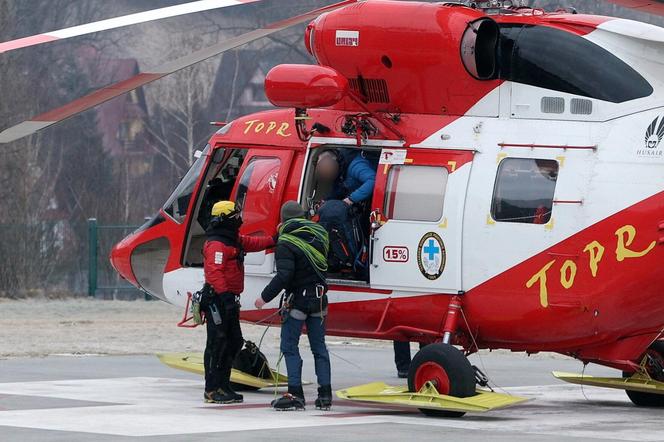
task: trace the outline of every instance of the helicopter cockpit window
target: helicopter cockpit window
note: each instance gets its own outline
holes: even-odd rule
[[[188,207],[196,184],[200,176],[203,167],[206,161],[210,146],[207,145],[198,159],[194,163],[171,195],[163,207],[164,211],[179,223],[183,221],[186,216]]]
[[[413,221],[436,222],[442,218],[444,198],[448,176],[448,168],[433,166],[403,165],[397,165],[390,168],[386,186],[384,212],[388,219]],[[424,187],[422,183],[428,183]]]
[[[548,27],[538,26],[504,25],[501,29],[500,55],[501,78],[515,82],[615,103],[619,103],[649,96],[653,93],[653,88],[639,73],[626,63],[605,49],[582,37],[572,33]]]
[[[557,160],[518,158],[506,158],[499,165],[494,191],[491,213],[494,221],[537,224],[547,224],[551,217],[554,195],[559,166]]]

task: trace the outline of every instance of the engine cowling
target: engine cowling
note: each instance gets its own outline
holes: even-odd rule
[[[481,11],[457,5],[377,0],[358,3],[320,16],[307,27],[304,43],[321,65],[332,67],[349,80],[351,89],[364,97],[373,109],[400,112],[462,115],[483,96],[498,85],[499,80],[493,80],[495,71],[495,59],[499,30],[495,22]]]

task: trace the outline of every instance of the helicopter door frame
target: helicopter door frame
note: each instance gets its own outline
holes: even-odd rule
[[[457,293],[463,289],[462,272],[462,254],[463,220],[466,195],[474,151],[415,148],[402,149],[383,149],[377,172],[373,201],[372,226],[370,238],[370,279],[372,288],[378,288],[429,293]]]
[[[247,235],[257,234],[271,236],[275,234],[279,219],[279,211],[284,194],[288,185],[288,175],[295,153],[293,149],[270,149],[250,148],[247,152],[231,194],[231,199],[241,206],[243,221],[241,233]],[[274,253],[256,252],[247,254],[245,261],[246,273],[272,274],[274,265]],[[255,175],[258,171],[262,175]]]

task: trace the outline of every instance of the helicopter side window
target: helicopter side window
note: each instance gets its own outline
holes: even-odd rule
[[[448,171],[446,167],[410,165],[391,166],[387,180],[384,205],[384,213],[388,219],[415,221],[436,222],[442,218],[444,199],[448,176]],[[422,183],[428,183],[424,187]]]
[[[556,160],[518,158],[505,158],[499,165],[491,209],[492,216],[495,221],[506,222],[541,224],[547,224],[551,217],[554,195],[559,166]]]
[[[186,174],[168,199],[163,208],[166,213],[179,223],[183,221],[186,216],[190,201],[195,187],[207,158],[210,147],[208,144],[202,153],[194,163]]]
[[[543,26],[524,26],[504,25],[501,29],[500,58],[500,77],[514,82],[616,103],[647,97],[653,93],[653,88],[639,73],[626,63],[602,47],[576,34]]]

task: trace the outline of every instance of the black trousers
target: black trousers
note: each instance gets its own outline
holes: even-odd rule
[[[398,372],[408,372],[410,366],[411,360],[411,356],[410,343],[407,341],[393,341],[394,353],[394,358],[396,367]]]
[[[205,380],[205,391],[210,392],[220,388],[225,389],[229,388],[231,370],[234,359],[242,347],[244,342],[239,321],[239,305],[235,300],[235,295],[229,293],[220,295],[214,295],[205,307],[207,330],[207,338],[204,356]],[[222,320],[220,325],[215,324],[210,310],[211,305],[215,305],[220,314]]]
[[[398,372],[408,372],[411,362],[411,357],[410,342],[406,341],[393,341],[394,353],[394,358],[396,367]],[[421,342],[418,348],[422,349],[424,346]]]

